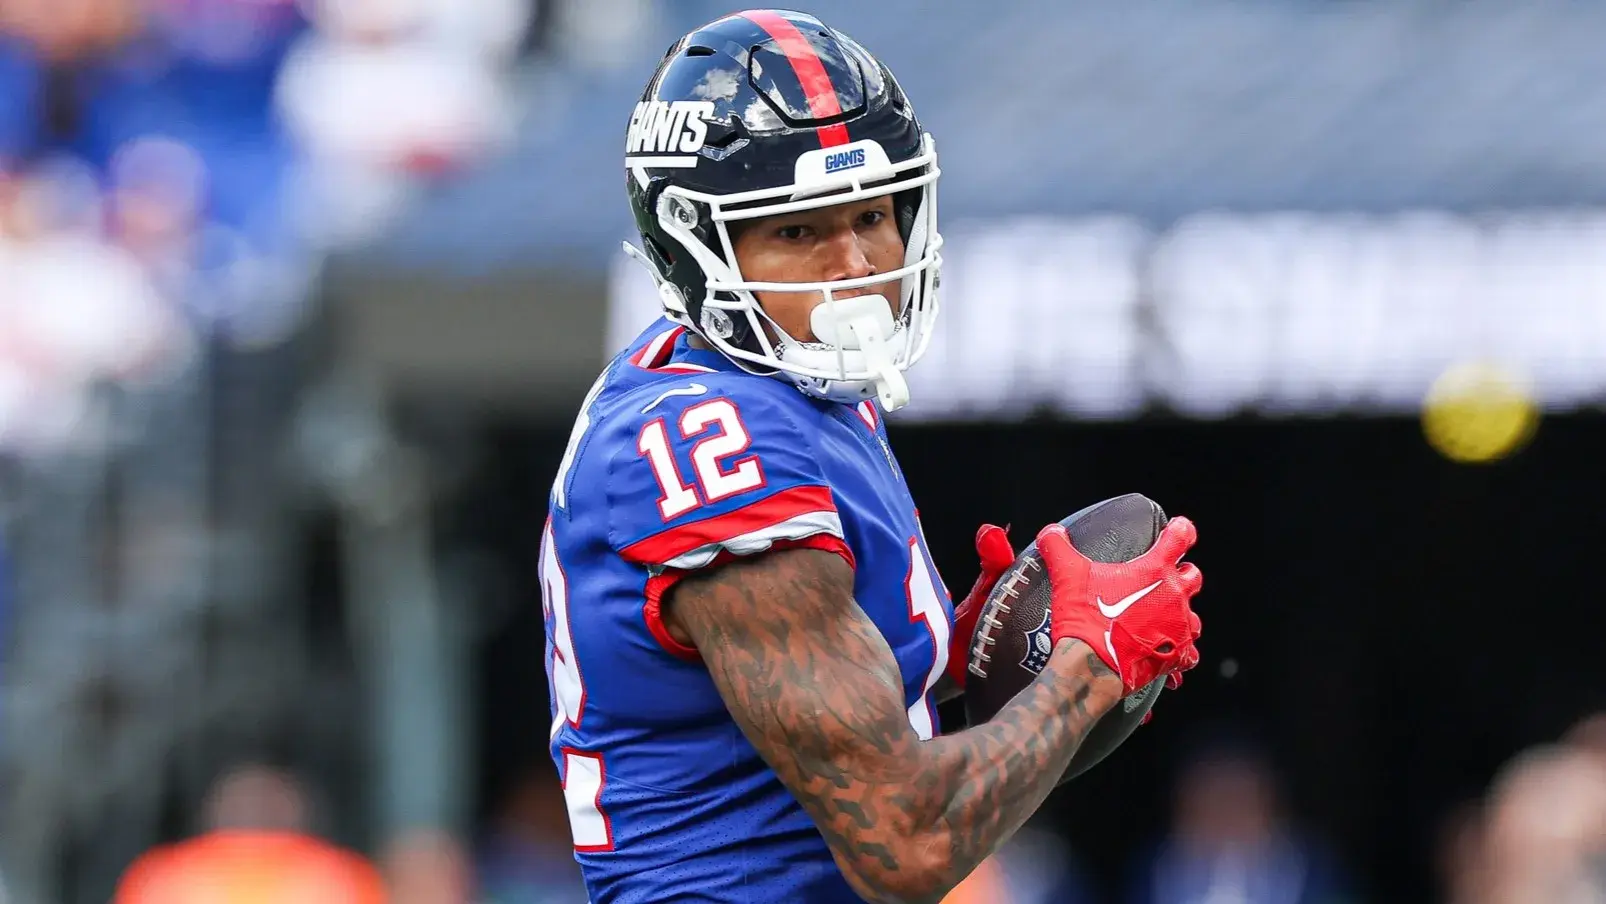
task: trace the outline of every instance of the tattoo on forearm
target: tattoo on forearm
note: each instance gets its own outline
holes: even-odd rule
[[[738,725],[807,810],[860,893],[877,900],[938,900],[1026,821],[1054,787],[1089,729],[1120,694],[1112,673],[1082,642],[1062,641],[1042,674],[987,724],[922,743],[908,721],[897,663],[874,624],[852,600],[853,572],[834,555],[811,550],[789,550],[686,578],[673,593],[674,616],[692,636]]]

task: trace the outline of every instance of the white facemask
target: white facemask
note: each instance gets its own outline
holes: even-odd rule
[[[939,176],[933,140],[927,135],[921,156],[895,165],[873,140],[810,152],[799,157],[792,185],[732,195],[713,195],[671,187],[665,189],[658,204],[658,224],[692,256],[706,275],[707,291],[702,303],[702,323],[693,323],[679,293],[656,273],[667,315],[697,330],[707,342],[746,369],[783,375],[809,396],[850,404],[873,398],[888,412],[909,403],[909,388],[903,373],[924,354],[935,325],[942,239],[936,228],[935,184]],[[904,265],[896,270],[853,279],[804,283],[773,283],[745,280],[737,267],[729,223],[839,205],[917,188],[922,195],[907,239]],[[788,335],[763,312],[754,292],[797,292],[824,297],[809,316],[814,341],[802,342]],[[899,283],[901,313],[895,317],[890,300],[878,294],[841,297],[842,293],[892,283]],[[828,156],[863,150],[866,163],[841,173],[829,174]],[[729,342],[731,320],[744,317],[759,348],[755,351]],[[712,218],[723,254],[714,253],[692,231],[703,217]],[[626,251],[651,266],[645,255],[627,244]]]

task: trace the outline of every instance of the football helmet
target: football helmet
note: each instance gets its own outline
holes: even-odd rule
[[[810,396],[848,404],[875,397],[889,411],[907,404],[909,393],[903,372],[925,353],[936,317],[942,241],[936,226],[936,185],[939,175],[935,146],[891,72],[857,42],[806,14],[785,10],[751,10],[722,18],[692,31],[673,44],[652,76],[628,124],[625,162],[628,193],[643,245],[625,250],[651,269],[665,313],[750,372],[788,379]],[[901,269],[860,278],[800,283],[755,282],[744,278],[733,249],[732,223],[890,195],[906,253]],[[818,293],[823,299],[811,314],[812,341],[802,341],[785,333],[761,308],[753,292]],[[897,282],[900,299],[843,292]]]

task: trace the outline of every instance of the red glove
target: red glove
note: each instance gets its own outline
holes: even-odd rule
[[[1007,537],[1008,526],[1002,528],[991,524],[984,524],[978,529],[975,542],[981,562],[981,571],[967,597],[955,607],[949,657],[946,670],[951,681],[962,691],[965,685],[971,644],[982,607],[1000,577],[1014,562],[1016,555]]]
[[[1127,695],[1146,686],[1160,676],[1167,675],[1169,687],[1180,684],[1180,674],[1197,665],[1200,658],[1195,644],[1202,624],[1189,605],[1202,586],[1202,575],[1196,566],[1179,562],[1197,539],[1196,527],[1186,517],[1171,518],[1152,549],[1132,562],[1117,564],[1093,563],[1073,547],[1062,525],[1052,523],[1039,533],[1036,543],[1049,574],[1052,591],[1051,640],[1056,644],[1067,637],[1082,640],[1121,677]]]

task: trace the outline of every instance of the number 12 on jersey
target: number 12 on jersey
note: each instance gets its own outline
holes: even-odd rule
[[[720,460],[745,452],[751,445],[751,439],[734,402],[725,398],[717,398],[689,407],[678,418],[678,433],[684,441],[717,430],[697,441],[689,453],[695,472],[694,485],[685,481],[675,460],[665,418],[658,418],[644,425],[638,437],[638,452],[647,458],[662,494],[658,504],[660,514],[665,521],[672,520],[700,506],[765,486],[765,477],[757,456],[750,456],[723,467]]]

